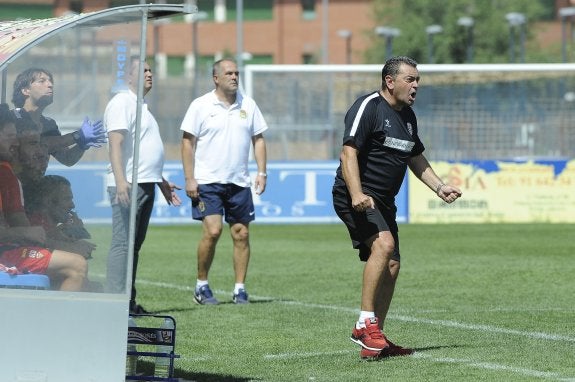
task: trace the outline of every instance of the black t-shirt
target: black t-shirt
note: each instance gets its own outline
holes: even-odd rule
[[[395,111],[377,91],[358,98],[348,111],[345,117],[345,130],[342,144],[352,143],[359,150],[358,159],[360,178],[364,193],[385,200],[393,200],[398,192],[406,172],[409,158],[421,154],[425,148],[418,136],[416,116],[411,107],[406,106],[400,111]],[[340,163],[336,173],[335,187],[345,186]]]
[[[55,121],[48,117],[41,115],[40,120],[42,127],[41,136],[49,136],[47,137],[61,136],[61,133]],[[21,108],[17,108],[12,110],[16,118],[21,119],[32,120],[28,112]]]

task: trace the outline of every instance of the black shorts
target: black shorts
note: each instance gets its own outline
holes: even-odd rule
[[[348,230],[354,248],[359,250],[359,257],[361,261],[367,261],[370,254],[370,248],[364,243],[370,238],[380,232],[389,231],[393,236],[395,243],[395,248],[392,257],[393,260],[400,261],[399,245],[398,226],[396,220],[396,206],[392,203],[388,204],[374,198],[376,205],[375,209],[368,209],[362,212],[355,211],[351,206],[351,201],[346,189],[336,186],[332,191],[334,208],[336,213],[346,226]]]

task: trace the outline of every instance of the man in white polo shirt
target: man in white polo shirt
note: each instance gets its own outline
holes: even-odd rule
[[[135,136],[137,104],[137,88],[140,63],[138,57],[132,57],[128,79],[129,90],[115,95],[110,101],[105,109],[104,122],[108,135],[110,164],[108,168],[108,190],[113,212],[113,230],[107,265],[107,288],[109,292],[120,293],[125,290],[126,282],[125,278],[127,267],[131,186],[134,155],[133,149]],[[179,188],[164,179],[162,173],[164,162],[164,149],[158,124],[145,103],[142,105],[140,139],[137,173],[138,189],[134,249],[131,288],[130,312],[137,314],[148,313],[143,307],[136,303],[136,292],[135,283],[139,252],[145,238],[155,199],[155,185],[157,184],[169,204],[178,206],[181,202],[174,190]],[[152,73],[149,65],[144,62],[143,92],[145,96],[152,89]]]
[[[253,99],[238,92],[239,74],[236,63],[228,58],[213,63],[213,72],[214,90],[194,100],[189,107],[181,125],[183,133],[182,154],[187,196],[192,199],[192,215],[194,219],[202,221],[203,231],[197,250],[198,270],[194,299],[199,304],[219,304],[208,285],[208,275],[215,253],[215,248],[222,231],[222,215],[229,225],[233,244],[233,258],[235,277],[235,285],[232,297],[233,302],[237,304],[248,304],[248,295],[245,288],[245,282],[250,255],[249,232],[249,223],[254,220],[255,216],[251,190],[251,180],[248,170],[250,146],[253,145],[257,171],[254,186],[256,194],[264,193],[266,185],[266,148],[263,133],[268,127],[258,107]]]

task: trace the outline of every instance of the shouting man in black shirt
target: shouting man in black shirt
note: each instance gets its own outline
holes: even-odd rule
[[[417,119],[411,107],[414,103],[420,79],[416,61],[408,57],[393,57],[386,62],[382,70],[382,86],[380,91],[365,95],[356,100],[345,116],[345,129],[341,153],[333,190],[333,200],[335,211],[347,227],[354,247],[359,250],[359,257],[364,263],[360,316],[352,332],[351,340],[361,346],[360,354],[363,359],[412,354],[414,350],[393,344],[383,333],[383,324],[391,302],[400,267],[399,243],[395,199],[406,173],[407,167],[443,201],[451,203],[461,196],[461,190],[445,183],[438,177],[423,154],[424,147],[418,136]]]

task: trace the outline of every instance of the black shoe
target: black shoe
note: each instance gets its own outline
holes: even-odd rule
[[[144,307],[134,302],[132,303],[131,301],[130,306],[130,314],[150,314],[150,312],[145,309],[144,308]]]

